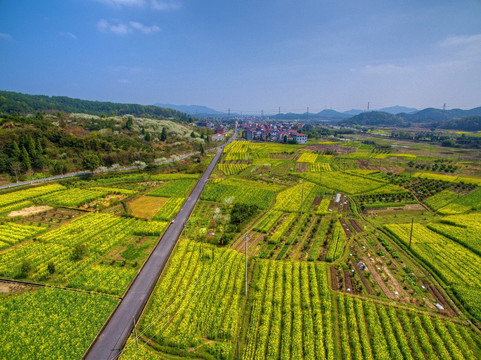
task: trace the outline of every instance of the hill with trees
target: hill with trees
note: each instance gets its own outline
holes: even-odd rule
[[[70,113],[82,113],[101,116],[116,116],[131,115],[140,117],[144,116],[159,119],[170,119],[176,121],[180,121],[193,122],[195,118],[182,112],[167,108],[155,106],[150,106],[135,104],[126,104],[84,100],[60,96],[31,95],[7,91],[0,91],[0,112],[11,114],[25,114],[46,111],[53,112],[58,111]]]
[[[140,165],[162,165],[166,159],[212,147],[209,137],[213,131],[195,126],[192,117],[174,110],[150,106],[96,102],[60,97],[34,96],[2,91],[0,97],[0,175],[3,174],[4,182],[8,182],[43,176],[101,168]],[[131,109],[134,114],[123,114]]]

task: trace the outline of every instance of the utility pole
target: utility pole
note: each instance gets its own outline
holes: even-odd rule
[[[413,231],[413,226],[414,216],[412,219],[411,228],[410,235],[409,244],[409,248],[411,248],[412,237]]]
[[[307,122],[309,119],[309,105],[307,108]]]
[[[278,112],[278,120],[280,120],[281,116],[281,109],[279,105]]]
[[[247,299],[247,269],[248,265],[247,256],[247,242],[248,238],[247,234],[244,235],[245,243],[245,295]]]
[[[303,193],[304,179],[302,179],[301,194],[301,206],[300,213],[302,217],[303,207]]]

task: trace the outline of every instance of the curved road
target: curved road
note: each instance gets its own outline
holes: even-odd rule
[[[146,304],[163,268],[167,261],[183,229],[184,224],[190,215],[213,169],[217,163],[222,153],[223,147],[220,147],[217,153],[181,209],[155,248],[125,295],[123,299],[86,354],[85,359],[90,360],[104,360],[116,358],[133,329],[133,318],[137,320]],[[237,131],[234,135],[226,144],[230,143],[236,137]]]

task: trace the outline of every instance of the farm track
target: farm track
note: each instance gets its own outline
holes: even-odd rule
[[[117,358],[134,327],[134,322],[138,320],[144,308],[147,303],[160,275],[172,252],[182,231],[208,180],[222,153],[223,147],[221,147],[174,219],[134,280],[122,300],[87,351],[83,358],[95,360]],[[236,133],[228,143],[235,139]]]

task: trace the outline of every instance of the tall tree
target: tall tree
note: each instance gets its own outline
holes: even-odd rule
[[[27,149],[28,153],[33,160],[36,157],[37,153],[35,142],[31,135],[27,136]]]
[[[21,154],[21,159],[22,165],[25,171],[29,170],[31,167],[31,160],[29,155],[25,147],[23,146],[22,145]]]
[[[15,160],[19,160],[21,155],[21,151],[17,142],[14,139],[11,154],[11,155]]]
[[[132,130],[133,124],[133,119],[130,115],[127,119],[125,126],[126,129],[128,130]]]
[[[36,143],[37,153],[41,154],[42,152],[43,154],[43,149],[42,144],[40,138],[37,138],[37,145]]]
[[[165,128],[165,126],[162,130],[160,138],[161,141],[165,141],[167,138],[167,132]]]

